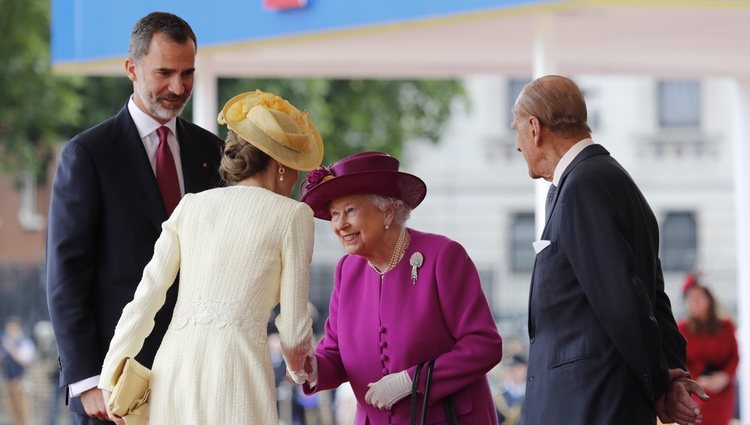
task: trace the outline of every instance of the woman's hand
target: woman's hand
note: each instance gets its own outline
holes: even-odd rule
[[[313,351],[311,351],[306,359],[304,369],[308,376],[307,382],[310,388],[314,388],[317,386],[318,376],[318,366],[317,359]]]
[[[299,384],[307,383],[313,389],[317,384],[318,371],[317,360],[315,356],[314,351],[310,351],[307,355],[302,371],[295,371],[287,367],[287,375],[294,383]]]
[[[93,418],[101,420],[107,420],[107,410],[106,408],[108,397],[107,395],[107,400],[103,400],[103,391],[96,387],[83,391],[80,396],[80,400],[87,415]]]
[[[412,386],[412,381],[407,372],[405,370],[400,372],[387,375],[382,378],[377,382],[368,384],[369,389],[365,395],[365,402],[383,410],[390,410],[394,404],[410,394]]]
[[[287,372],[287,376],[290,380],[296,384],[302,384],[308,381],[308,376],[306,372],[302,371],[298,372],[291,369],[287,367],[286,372]]]
[[[110,410],[108,405],[111,394],[111,392],[106,390],[101,390],[102,397],[104,402],[104,406],[106,407],[106,412],[109,420],[113,422],[118,425],[126,425],[124,419],[120,417],[113,414]]]

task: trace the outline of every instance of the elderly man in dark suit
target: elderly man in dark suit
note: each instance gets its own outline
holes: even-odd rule
[[[517,135],[517,150],[523,154],[531,176],[552,182],[547,204],[547,219],[541,240],[534,242],[536,256],[531,285],[528,318],[530,349],[524,416],[525,425],[642,425],[655,423],[657,414],[663,422],[691,423],[701,421],[700,411],[688,395],[692,392],[704,394],[700,386],[685,375],[685,342],[678,330],[666,295],[658,252],[658,225],[648,203],[626,171],[611,157],[606,149],[592,141],[583,94],[572,80],[559,76],[546,76],[533,81],[522,90],[513,109],[513,127]]]
[[[117,115],[73,138],[64,148],[54,181],[50,208],[47,247],[47,286],[49,309],[60,353],[60,383],[68,388],[77,424],[100,424],[106,422],[107,416],[101,391],[97,388],[99,372],[117,321],[125,304],[132,299],[144,267],[152,256],[154,244],[160,233],[162,223],[171,213],[183,194],[205,190],[218,185],[217,169],[220,156],[221,140],[211,133],[178,117],[191,95],[197,44],[195,34],[185,21],[173,14],[154,12],[138,21],[132,31],[125,68],[134,88],[133,96]],[[176,296],[176,285],[168,296],[165,306],[155,319],[155,327],[137,359],[149,367],[170,320]]]

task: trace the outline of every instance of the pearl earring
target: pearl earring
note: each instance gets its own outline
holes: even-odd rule
[[[284,180],[284,174],[286,173],[286,169],[282,166],[280,166],[278,170],[279,176],[279,182],[283,182]]]

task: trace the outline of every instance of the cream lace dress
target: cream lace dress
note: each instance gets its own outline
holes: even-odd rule
[[[260,188],[247,186],[233,186],[186,195],[166,222],[133,299],[124,309],[103,365],[99,386],[110,391],[114,386],[113,370],[121,358],[136,356],[153,327],[153,318],[165,300],[165,294],[180,271],[179,293],[172,321],[154,360],[149,423],[158,425],[273,424],[278,423],[274,379],[267,340],[267,323],[273,308],[280,303],[280,314],[276,320],[287,364],[297,371],[302,369],[306,354],[311,348],[311,321],[307,308],[309,272],[313,243],[313,213],[307,205]]]

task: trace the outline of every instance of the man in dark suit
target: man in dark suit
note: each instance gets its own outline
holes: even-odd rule
[[[161,231],[161,226],[184,193],[197,192],[217,186],[221,140],[211,133],[178,117],[192,93],[197,38],[190,27],[183,19],[171,14],[154,12],[138,21],[132,31],[125,68],[134,88],[133,96],[117,115],[71,139],[63,150],[54,181],[50,208],[47,247],[47,291],[50,314],[60,352],[60,383],[68,389],[77,424],[109,424],[101,391],[97,388],[99,372],[116,324],[124,307],[132,298],[145,266],[153,254],[153,246]],[[154,329],[137,358],[149,368],[169,323],[176,298],[176,284],[169,293],[165,306],[156,318]]]
[[[517,135],[516,149],[524,155],[531,178],[542,178],[553,183],[548,196],[547,220],[541,239],[533,244],[536,254],[531,284],[528,319],[530,348],[524,415],[525,425],[633,425],[654,424],[657,416],[664,422],[692,423],[700,420],[700,413],[689,393],[704,394],[700,386],[685,375],[685,341],[678,331],[664,287],[658,251],[658,226],[652,210],[627,172],[603,148],[592,141],[584,99],[577,85],[567,77],[547,76],[533,81],[522,90],[513,109],[513,127]]]

